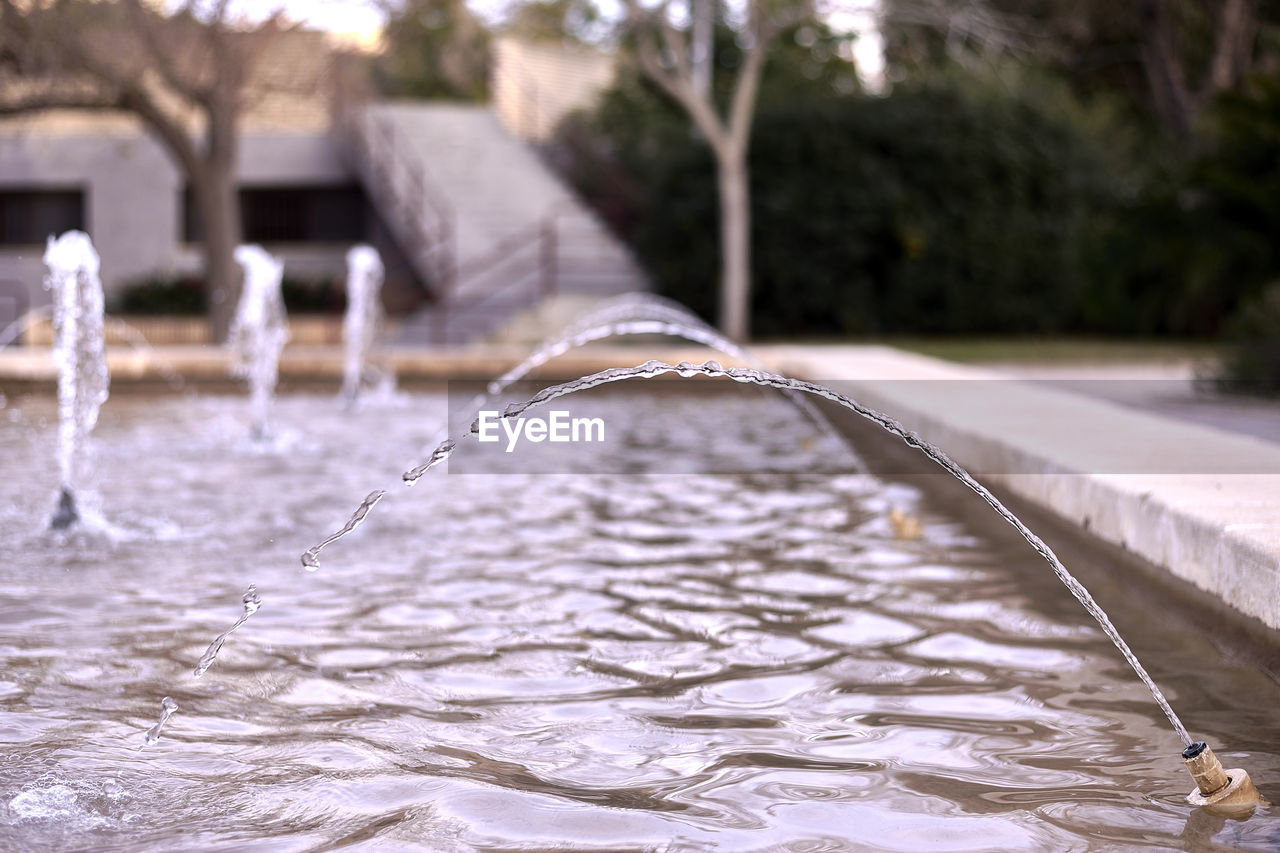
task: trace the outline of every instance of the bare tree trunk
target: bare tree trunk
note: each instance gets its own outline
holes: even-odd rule
[[[1184,70],[1174,46],[1170,23],[1166,13],[1165,0],[1139,0],[1138,6],[1143,29],[1142,59],[1157,111],[1161,113],[1166,123],[1183,136],[1189,134],[1193,112],[1192,95],[1188,87]]]
[[[236,168],[238,133],[235,109],[225,104],[210,105],[207,115],[206,147],[203,158],[202,180],[192,185],[198,196],[197,203],[201,212],[204,235],[205,267],[211,329],[215,342],[226,341],[238,297],[241,274],[234,260],[234,251],[243,238],[239,204]]]
[[[1230,89],[1238,83],[1249,64],[1256,32],[1256,0],[1223,0],[1215,20],[1216,30],[1215,49],[1211,62],[1207,86],[1211,95]]]
[[[1256,33],[1256,0],[1221,0],[1213,17],[1214,45],[1209,67],[1197,85],[1188,82],[1185,64],[1177,49],[1167,6],[1169,0],[1139,0],[1138,6],[1143,27],[1142,59],[1157,110],[1167,123],[1184,136],[1189,135],[1195,118],[1212,97],[1237,85],[1250,65]]]
[[[224,342],[228,333],[238,294],[240,274],[234,261],[234,251],[241,239],[241,224],[234,176],[209,168],[200,181],[193,182],[192,187],[203,230],[203,247],[210,327],[214,342]]]
[[[735,151],[721,152],[718,158],[718,180],[721,226],[721,274],[719,326],[728,338],[744,344],[750,335],[750,202],[748,176],[745,153],[740,146]]]

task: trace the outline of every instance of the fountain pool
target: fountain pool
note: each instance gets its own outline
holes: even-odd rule
[[[1240,822],[1190,809],[1179,739],[1108,640],[1024,541],[977,530],[931,495],[864,475],[783,400],[754,388],[697,380],[585,391],[613,431],[602,445],[577,445],[548,471],[531,468],[531,456],[491,456],[488,474],[466,474],[465,449],[411,489],[394,489],[358,531],[328,547],[318,573],[303,571],[298,553],[343,522],[363,494],[397,480],[437,436],[449,402],[443,392],[408,393],[345,413],[333,395],[278,398],[271,446],[248,439],[242,399],[114,396],[102,410],[94,441],[96,489],[111,529],[48,533],[47,508],[57,485],[55,399],[9,393],[0,425],[0,845],[3,849],[296,850],[339,849],[963,850],[1276,849],[1280,822],[1269,807]],[[1211,740],[1230,766],[1246,765],[1264,794],[1280,788],[1279,687],[1261,671],[1174,627],[1133,595],[1103,602],[1194,734]],[[232,637],[203,679],[190,674],[211,638],[235,620],[247,584],[257,584],[263,608]],[[885,516],[894,505],[922,519],[924,537],[902,542]],[[179,705],[158,743],[140,749],[166,695]]]

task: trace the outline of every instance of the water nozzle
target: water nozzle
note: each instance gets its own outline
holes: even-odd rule
[[[50,528],[55,531],[64,531],[73,526],[79,518],[79,513],[76,505],[75,496],[70,487],[64,485],[60,491],[56,510],[50,521]]]
[[[1197,786],[1186,798],[1191,804],[1219,811],[1249,813],[1258,805],[1266,803],[1253,784],[1247,772],[1240,768],[1225,769],[1210,747],[1204,742],[1195,742],[1182,751],[1182,757]]]

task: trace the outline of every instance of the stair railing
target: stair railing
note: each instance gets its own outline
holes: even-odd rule
[[[418,270],[428,278],[439,302],[447,302],[452,296],[457,281],[456,244],[456,212],[444,193],[431,181],[421,163],[402,154],[391,121],[370,115],[363,120],[354,108],[340,107],[336,111],[339,127],[356,170],[369,180],[371,189],[381,203],[390,208],[389,215],[400,221],[387,223],[395,233],[397,224],[408,231],[405,248]]]
[[[472,259],[459,268],[457,281],[474,283],[498,272],[513,261],[523,261],[500,286],[478,293],[469,299],[461,286],[457,291],[457,298],[440,304],[435,314],[435,339],[445,344],[451,343],[450,334],[453,322],[467,315],[483,313],[484,309],[524,291],[525,299],[512,299],[522,308],[554,294],[558,289],[560,237],[559,220],[570,211],[571,201],[563,200],[550,205],[540,219],[502,239],[483,255]]]
[[[442,343],[451,343],[454,321],[478,314],[506,299],[523,307],[556,293],[562,269],[560,219],[572,211],[572,200],[566,198],[549,206],[539,220],[505,237],[483,254],[460,264],[457,257],[456,211],[448,196],[431,180],[421,161],[403,155],[392,121],[339,104],[334,115],[356,170],[365,177],[378,201],[390,208],[389,215],[400,221],[387,223],[395,231],[397,224],[407,231],[405,247],[416,269],[427,277],[435,295],[433,339]],[[498,286],[469,296],[478,282],[519,260],[523,262]],[[511,298],[523,288],[528,288],[524,298]]]

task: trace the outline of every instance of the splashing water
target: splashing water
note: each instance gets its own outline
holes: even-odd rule
[[[216,637],[199,660],[194,670],[194,677],[199,678],[212,666],[227,638],[257,612],[261,605],[261,600],[257,593],[256,585],[250,584],[242,599],[243,611],[240,617],[225,631]]]
[[[82,232],[70,231],[55,240],[51,237],[43,259],[49,270],[44,282],[45,288],[54,292],[54,357],[59,373],[58,389],[59,429],[58,459],[61,479],[58,506],[50,525],[55,529],[67,529],[79,519],[74,492],[84,473],[84,461],[87,439],[97,421],[100,407],[108,396],[109,382],[103,334],[103,293],[99,273],[99,258],[88,236]]]
[[[649,379],[672,373],[687,378],[698,376],[731,379],[736,382],[780,389],[791,389],[831,401],[871,421],[916,448],[978,495],[1015,529],[1049,564],[1057,577],[1086,609],[1143,682],[1185,745],[1194,742],[1162,693],[1103,610],[1084,586],[1069,572],[1050,548],[988,490],[941,450],[892,418],[822,385],[786,377],[753,368],[725,368],[713,360],[696,365],[685,361],[675,365],[652,360],[635,367],[610,369],[546,388],[526,401],[509,405],[501,416],[505,419],[518,418],[528,410],[568,395],[614,382],[636,379]],[[451,440],[441,444],[426,463],[405,473],[405,483],[410,483],[455,452],[456,444]],[[479,435],[480,425],[477,418],[465,435],[472,437]]]
[[[402,477],[405,485],[411,485],[419,479],[426,473],[448,459],[456,448],[456,442],[451,439],[445,439],[432,453],[427,461],[405,472]]]
[[[383,314],[379,296],[384,278],[384,266],[376,250],[366,245],[359,245],[349,250],[346,257],[348,269],[347,292],[347,307],[343,325],[344,349],[344,378],[342,394],[349,404],[354,404],[357,399],[368,368],[367,361],[382,322]]]
[[[364,520],[370,510],[386,494],[386,490],[375,490],[367,496],[343,527],[304,553],[301,558],[303,566],[309,571],[315,572],[319,569],[318,555],[321,550],[330,543],[339,539],[351,532]]]
[[[464,410],[474,414],[491,399],[541,365],[563,354],[597,340],[626,335],[654,334],[680,337],[709,347],[763,369],[763,365],[743,348],[724,337],[677,303],[647,294],[624,294],[585,314],[559,334],[547,339],[527,358],[487,386],[485,391],[471,400]],[[319,569],[318,555],[323,548],[354,530],[383,495],[383,491],[366,498],[340,530],[304,552],[300,561],[309,572]],[[437,439],[437,446],[427,461],[405,472],[401,478],[406,485],[412,485],[427,472],[449,458],[455,446],[445,433]],[[839,437],[830,423],[803,394],[784,388],[783,395],[830,438],[836,438],[842,446],[848,447]],[[865,471],[866,465],[848,448],[858,469]]]
[[[281,352],[290,335],[281,290],[283,264],[258,245],[241,245],[235,251],[235,259],[244,269],[244,282],[241,295],[230,331],[228,343],[234,355],[233,374],[247,379],[250,387],[253,438],[260,441],[267,438],[269,413],[278,377],[278,364]]]
[[[725,337],[678,303],[649,294],[633,293],[619,296],[584,314],[559,333],[546,339],[523,361],[487,385],[485,392],[476,396],[464,409],[476,413],[490,400],[537,368],[558,357],[593,342],[610,338],[640,335],[661,335],[680,338],[703,345],[761,370],[767,367],[746,349]],[[829,439],[835,439],[844,444],[827,418],[817,410],[805,395],[791,390],[782,390],[782,394]],[[861,471],[867,467],[860,460],[856,460]]]
[[[567,395],[617,381],[654,378],[671,372],[684,378],[700,376],[729,379],[775,389],[791,394],[806,394],[829,400],[871,421],[916,448],[982,498],[1047,561],[1058,578],[1091,615],[1138,676],[1185,745],[1194,742],[1161,691],[1087,589],[1065,567],[1052,550],[988,490],[938,448],[892,418],[822,385],[775,374],[758,368],[725,368],[715,360],[696,365],[686,361],[675,365],[653,360],[632,368],[613,368],[544,389],[527,401],[508,405],[501,417],[505,419],[518,418],[529,409]],[[652,327],[614,323],[598,325],[589,317],[584,325],[581,321],[563,340],[542,348],[522,364],[491,384],[488,390],[493,394],[543,361],[572,347],[575,336],[588,337],[599,332],[602,337],[618,333],[617,328],[660,328],[664,324]],[[312,571],[318,568],[319,550],[354,529],[377,501],[371,493],[343,528],[303,554],[302,564]],[[425,462],[406,471],[401,478],[409,486],[453,455],[458,444],[452,439],[443,440]],[[623,314],[643,310],[643,306],[630,303],[611,309]],[[472,423],[465,436],[476,437],[480,431],[479,420]],[[730,351],[741,348],[725,340]],[[701,331],[689,326],[691,335]]]
[[[162,709],[159,721],[144,734],[144,746],[154,745],[159,741],[163,728],[175,712],[179,710],[177,703],[170,696],[165,696],[161,702]]]

